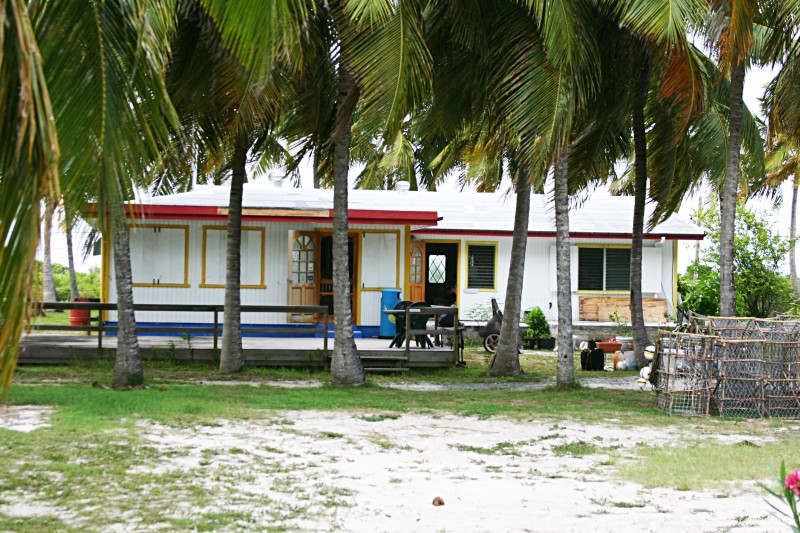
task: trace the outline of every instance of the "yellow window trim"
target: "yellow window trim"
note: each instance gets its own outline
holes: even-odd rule
[[[206,283],[206,262],[207,240],[207,234],[208,230],[221,231],[227,231],[227,226],[221,225],[202,225],[201,278],[200,288],[225,288],[225,284],[216,284]],[[260,279],[260,284],[246,284],[240,285],[240,289],[266,289],[265,278],[265,233],[266,231],[264,227],[242,226],[241,231],[255,231],[260,232],[261,240]]]
[[[603,291],[583,290],[579,290],[574,293],[581,295],[630,295],[630,291]]]
[[[190,288],[189,279],[189,241],[190,225],[162,224],[145,224],[136,223],[127,225],[130,228],[153,228],[184,229],[184,283],[159,284],[147,283],[132,283],[132,287],[154,287],[177,288]]]
[[[574,244],[579,248],[626,248],[630,249],[632,246],[628,244],[601,244],[583,243]]]
[[[469,247],[473,245],[488,246],[493,246],[494,248],[493,282],[493,286],[490,288],[477,288],[471,290],[476,290],[479,292],[496,292],[497,286],[498,245],[497,241],[465,241],[466,249],[466,268],[468,268]],[[468,272],[467,275],[467,283],[469,283],[468,278]],[[466,287],[467,289],[471,289],[470,287]]]

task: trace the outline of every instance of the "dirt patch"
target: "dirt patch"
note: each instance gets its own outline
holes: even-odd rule
[[[680,431],[664,432],[656,428],[622,428],[599,424],[522,422],[497,418],[485,420],[470,417],[409,415],[365,418],[356,414],[305,411],[276,413],[274,419],[246,422],[221,422],[217,427],[177,428],[142,423],[147,442],[161,451],[163,459],[156,465],[142,465],[141,471],[173,476],[176,471],[220,497],[214,504],[220,509],[247,509],[249,525],[256,529],[271,527],[302,530],[391,531],[714,531],[736,528],[746,531],[772,531],[781,529],[756,487],[727,487],[722,491],[685,491],[651,489],[615,479],[614,468],[607,461],[612,450],[632,450],[644,442],[653,445],[673,445],[683,436]],[[204,509],[176,506],[176,515],[200,516]],[[443,499],[445,505],[432,505],[436,497]]]
[[[54,409],[46,406],[16,406],[0,405],[0,428],[27,433],[39,428],[48,427],[47,419]]]

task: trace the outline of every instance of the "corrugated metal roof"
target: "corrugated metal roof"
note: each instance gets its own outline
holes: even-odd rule
[[[348,199],[350,210],[403,211],[435,211],[441,218],[436,228],[436,232],[512,232],[516,197],[507,194],[442,191],[412,191],[405,193],[380,190],[350,190]],[[595,193],[583,205],[570,209],[570,232],[577,234],[625,235],[631,233],[634,199],[630,196],[612,196],[602,193]],[[243,208],[306,209],[333,209],[333,191],[324,189],[277,188],[264,181],[244,184]],[[201,186],[191,192],[143,199],[142,205],[202,206],[227,207],[229,186]],[[553,203],[547,195],[532,195],[529,225],[529,233],[555,233]],[[648,233],[652,235],[678,236],[688,238],[702,237],[705,232],[681,214],[675,214]],[[652,212],[652,207],[648,206],[647,216]]]

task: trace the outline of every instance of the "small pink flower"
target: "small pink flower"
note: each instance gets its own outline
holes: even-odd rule
[[[790,474],[786,476],[785,483],[786,489],[792,491],[796,496],[800,497],[800,470],[796,470]]]

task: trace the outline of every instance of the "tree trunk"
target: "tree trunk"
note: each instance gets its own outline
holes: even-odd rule
[[[497,376],[520,375],[519,347],[520,339],[519,328],[521,303],[524,277],[525,259],[531,195],[528,172],[520,170],[516,186],[517,192],[514,228],[507,285],[501,330],[495,356],[487,374]]]
[[[562,387],[568,387],[574,384],[574,355],[572,327],[572,306],[570,245],[569,230],[568,154],[569,149],[565,148],[556,161],[554,172],[554,195],[556,230],[558,331],[557,349],[558,353],[557,372],[557,386]]]
[[[145,380],[140,358],[138,339],[135,320],[129,237],[126,217],[121,200],[113,200],[109,206],[111,218],[112,248],[114,259],[115,280],[117,296],[117,317],[118,325],[117,350],[112,382],[114,388],[140,384]]]
[[[798,177],[796,173],[793,182],[793,187],[791,205],[791,215],[789,241],[789,263],[790,277],[792,285],[793,298],[795,301],[800,299],[800,282],[798,282],[797,274],[795,248],[796,228],[796,218],[798,187]]]
[[[644,349],[649,341],[644,321],[642,291],[642,254],[647,178],[647,147],[644,112],[649,82],[649,66],[645,53],[641,53],[643,60],[641,66],[639,91],[634,102],[632,115],[635,157],[634,206],[632,229],[632,241],[630,259],[630,312],[632,325],[635,360],[638,368],[645,367],[648,363],[644,355]]]
[[[43,301],[48,302],[57,302],[57,297],[54,281],[51,257],[51,235],[52,229],[53,205],[48,201],[45,207],[43,238],[43,297]]]
[[[74,263],[74,258],[72,240],[72,224],[70,220],[68,211],[65,206],[64,210],[65,226],[67,248],[69,277],[70,285],[70,299],[73,301],[80,297],[80,294],[78,289]]]
[[[246,159],[248,147],[248,143],[245,135],[241,135],[237,138],[232,159],[232,173],[229,203],[227,231],[226,280],[224,308],[223,331],[220,359],[220,373],[233,373],[241,370],[244,363],[242,349],[241,326],[241,312],[240,308],[241,300],[240,286],[241,268],[241,223],[243,192],[243,186],[246,174]]]
[[[720,200],[721,223],[720,228],[720,315],[725,316],[736,316],[735,290],[734,279],[734,237],[735,215],[739,175],[740,153],[743,122],[742,116],[743,110],[743,102],[742,98],[745,73],[745,67],[744,62],[740,62],[731,70],[729,136],[727,152],[726,170]]]
[[[334,144],[333,176],[334,188],[333,243],[333,257],[334,317],[335,323],[334,346],[331,364],[331,378],[333,386],[359,386],[364,384],[364,370],[356,349],[353,333],[348,248],[348,179],[352,118],[353,99],[357,97],[358,89],[354,74],[340,56],[338,84],[337,119],[333,140]]]
[[[313,189],[321,189],[320,169],[321,159],[320,152],[321,148],[317,147],[314,151],[313,156]]]

